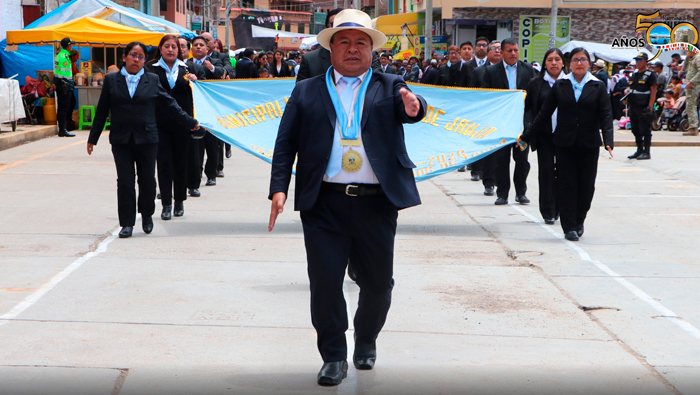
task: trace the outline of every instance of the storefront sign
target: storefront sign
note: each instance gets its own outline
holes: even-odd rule
[[[535,16],[529,15],[520,17],[520,32],[519,36],[520,48],[520,60],[531,62],[542,62],[543,57],[549,46],[550,20],[550,16]],[[560,47],[564,44],[570,41],[570,16],[557,17],[557,26],[555,36],[555,46]]]

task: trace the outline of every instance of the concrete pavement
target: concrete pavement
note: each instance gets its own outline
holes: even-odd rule
[[[654,148],[651,162],[601,158],[596,198],[581,243],[561,241],[560,227],[540,225],[536,205],[496,207],[465,174],[455,172],[419,184],[423,205],[400,212],[396,249],[394,299],[387,323],[378,341],[378,361],[374,371],[358,372],[351,366],[348,377],[338,388],[319,388],[314,380],[321,363],[310,322],[308,286],[300,221],[290,200],[273,233],[267,234],[269,165],[236,149],[216,187],[201,187],[202,197],[185,201],[185,216],[167,222],[156,219],[153,234],[144,236],[138,224],[132,239],[117,239],[115,171],[106,134],[90,158],[85,152],[86,130],[73,139],[50,138],[0,152],[0,337],[0,394],[193,394],[307,394],[311,393],[370,394],[503,394],[595,393],[624,394],[700,393],[700,341],[691,330],[700,326],[698,313],[697,218],[696,198],[700,177],[694,148]],[[345,284],[349,311],[357,304],[358,287],[348,279]],[[536,203],[536,171],[533,167],[528,195]],[[616,159],[627,155],[630,148],[615,149]],[[660,305],[676,316],[663,316]]]

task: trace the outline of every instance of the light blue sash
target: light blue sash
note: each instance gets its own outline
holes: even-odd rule
[[[358,138],[365,96],[368,86],[372,76],[372,69],[369,68],[356,96],[353,105],[351,114],[353,118],[349,119],[344,108],[332,76],[333,67],[331,66],[326,73],[326,83],[329,94],[336,113],[337,123],[343,139],[354,140]],[[346,87],[346,89],[351,89],[351,87]]]

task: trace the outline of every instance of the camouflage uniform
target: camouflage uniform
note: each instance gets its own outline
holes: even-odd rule
[[[684,66],[684,70],[686,71],[686,83],[691,82],[692,84],[690,88],[686,88],[686,113],[687,113],[690,125],[690,132],[697,131],[698,127],[698,122],[697,99],[700,92],[700,56],[696,55],[691,59],[686,58]]]

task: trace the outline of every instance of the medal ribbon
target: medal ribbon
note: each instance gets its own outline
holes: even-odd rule
[[[372,68],[368,70],[359,88],[358,94],[356,95],[352,104],[351,114],[347,114],[343,105],[332,75],[333,66],[331,66],[326,73],[326,85],[333,105],[336,113],[337,125],[341,132],[342,139],[354,140],[358,139],[363,107],[367,89],[372,76]],[[353,89],[350,85],[344,89]]]

